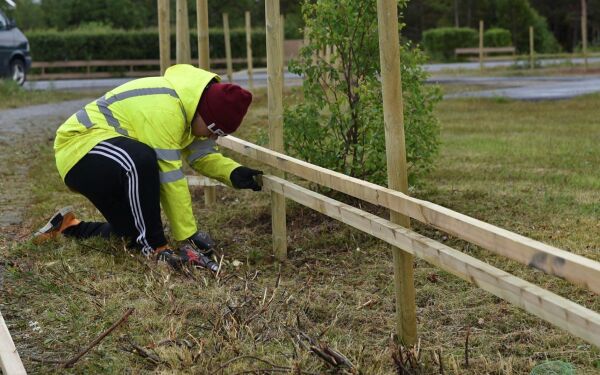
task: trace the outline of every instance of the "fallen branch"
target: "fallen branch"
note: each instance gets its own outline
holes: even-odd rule
[[[89,344],[86,348],[81,351],[69,360],[60,360],[30,356],[29,359],[35,362],[45,363],[58,364],[60,368],[70,368],[82,357],[94,347],[97,345],[107,336],[120,325],[125,322],[135,309],[129,308],[121,318]]]

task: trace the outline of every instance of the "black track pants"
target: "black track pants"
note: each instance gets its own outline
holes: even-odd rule
[[[113,235],[129,238],[138,244],[145,255],[151,254],[154,249],[167,244],[163,229],[160,213],[160,188],[159,173],[156,153],[152,148],[138,141],[123,137],[117,137],[98,144],[71,169],[66,176],[65,182],[68,187],[88,198],[106,219],[107,223],[83,222],[64,231],[64,235],[79,238],[85,238],[94,236],[109,237]]]

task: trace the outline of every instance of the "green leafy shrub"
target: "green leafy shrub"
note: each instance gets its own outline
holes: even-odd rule
[[[422,44],[426,52],[433,60],[440,61],[455,61],[455,48],[476,47],[478,44],[478,33],[476,30],[469,28],[462,28],[446,27],[427,30],[423,32]]]
[[[385,141],[379,59],[376,1],[322,0],[316,3],[305,1],[302,8],[303,15],[309,30],[310,44],[302,49],[298,60],[289,65],[290,71],[304,76],[302,102],[298,105],[286,108],[284,132],[286,151],[290,154],[318,165],[379,184],[385,185],[387,180]],[[405,128],[409,181],[414,184],[420,175],[431,169],[438,147],[439,124],[433,113],[433,107],[440,99],[438,87],[423,85],[426,75],[420,66],[425,60],[425,55],[408,44],[401,46]],[[317,52],[324,50],[326,46],[334,46],[331,62],[322,57],[315,57]],[[400,0],[397,4],[404,6],[406,1]]]
[[[95,60],[140,59],[159,59],[159,44],[158,33],[157,29],[132,30],[128,31],[116,29],[112,29],[100,24],[87,24],[80,29],[67,31],[47,30],[32,31],[27,34],[31,47],[32,55],[35,61]],[[211,58],[225,58],[224,34],[222,29],[211,29],[209,33],[209,41]],[[232,54],[233,58],[246,56],[246,38],[244,29],[232,29],[230,33]],[[253,47],[253,57],[262,58],[266,56],[264,29],[256,29],[252,31]],[[190,43],[192,56],[197,56],[197,33],[194,29],[190,34]],[[175,33],[171,33],[171,56],[175,57]]]
[[[505,29],[499,28],[492,28],[484,31],[484,47],[503,47],[512,45],[512,39],[510,31]]]

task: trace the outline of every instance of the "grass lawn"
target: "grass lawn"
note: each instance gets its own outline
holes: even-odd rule
[[[65,189],[55,170],[52,152],[52,133],[42,132],[9,143],[4,154],[3,191],[25,195],[25,223],[0,230],[0,308],[29,373],[63,373],[42,359],[69,359],[122,316],[129,306],[136,309],[127,322],[76,363],[71,373],[205,373],[209,374],[274,373],[315,374],[335,372],[307,349],[303,333],[344,354],[364,374],[397,374],[392,363],[394,322],[393,275],[389,246],[292,202],[288,206],[289,262],[279,266],[271,255],[269,194],[219,188],[217,207],[204,208],[202,188],[192,189],[199,226],[212,234],[225,255],[223,272],[216,277],[202,271],[180,274],[126,251],[121,241],[90,240],[84,243],[63,239],[36,247],[26,238],[58,208],[71,203],[82,219],[102,219],[90,203]],[[442,145],[436,169],[414,191],[414,195],[535,239],[600,261],[600,122],[599,95],[563,101],[527,102],[487,99],[446,100],[438,106]],[[417,259],[415,271],[418,325],[421,344],[422,374],[438,374],[440,366],[434,353],[440,353],[445,374],[526,374],[545,359],[570,362],[580,375],[600,373],[600,350],[451,275]],[[596,295],[415,223],[415,230],[569,298],[593,310],[600,311],[600,301]],[[267,122],[266,92],[259,91],[240,137],[254,142]],[[464,365],[464,343],[469,329],[469,368]],[[247,165],[262,167],[256,163],[240,158]]]

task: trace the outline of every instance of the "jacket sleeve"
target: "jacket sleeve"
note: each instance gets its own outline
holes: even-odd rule
[[[210,139],[197,137],[189,146],[184,149],[183,153],[184,157],[192,168],[203,175],[217,180],[231,187],[230,173],[241,165],[235,161],[222,155],[219,151],[215,141]]]

